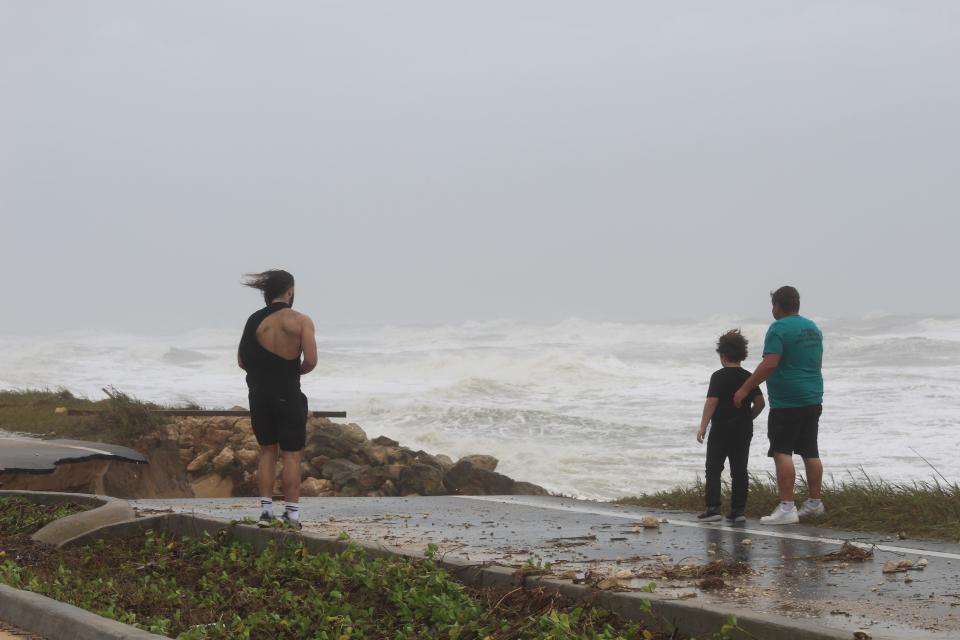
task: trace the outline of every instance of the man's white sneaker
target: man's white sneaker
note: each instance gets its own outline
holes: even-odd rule
[[[822,502],[813,503],[809,500],[806,500],[799,510],[798,516],[802,519],[806,518],[815,517],[825,514],[825,508]]]
[[[797,524],[799,521],[798,511],[794,508],[787,511],[784,510],[778,505],[770,515],[761,517],[760,522],[765,525],[782,525]]]

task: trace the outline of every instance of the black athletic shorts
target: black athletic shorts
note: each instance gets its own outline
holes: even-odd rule
[[[305,443],[306,422],[308,413],[307,397],[298,390],[287,392],[250,391],[249,399],[252,427],[259,445],[265,446],[279,443],[281,450],[291,452],[303,450]]]
[[[773,457],[774,453],[779,453],[791,455],[795,453],[804,458],[819,458],[818,443],[818,431],[819,419],[822,413],[822,405],[810,405],[805,407],[770,409],[768,416],[768,437],[770,444],[768,456]]]

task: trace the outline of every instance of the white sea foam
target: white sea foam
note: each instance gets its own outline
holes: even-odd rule
[[[302,382],[313,409],[344,409],[373,436],[383,433],[410,446],[453,456],[482,452],[498,456],[504,473],[540,483],[553,490],[587,497],[608,498],[689,482],[702,470],[704,449],[694,441],[707,380],[718,364],[712,347],[719,332],[740,325],[754,348],[748,367],[756,362],[767,322],[715,317],[701,322],[661,324],[597,322],[573,319],[547,326],[503,321],[432,327],[320,328],[320,366]],[[857,321],[819,320],[826,336],[825,374],[827,394],[821,428],[821,450],[828,471],[838,476],[860,470],[890,480],[927,479],[934,473],[910,448],[916,449],[951,480],[960,479],[960,460],[954,455],[960,399],[960,318],[872,317]],[[63,387],[91,397],[102,397],[101,389],[109,384],[135,396],[160,402],[191,402],[212,408],[246,404],[246,387],[235,361],[236,331],[206,330],[173,335],[75,333],[36,337],[0,336],[0,388]],[[763,416],[757,423],[750,468],[760,473],[772,470],[767,451]]]

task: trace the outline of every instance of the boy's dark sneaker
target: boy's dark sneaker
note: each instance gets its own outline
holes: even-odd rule
[[[293,529],[300,530],[302,529],[302,523],[298,520],[294,520],[290,518],[286,512],[281,516],[281,519],[285,525]]]
[[[257,525],[261,527],[266,527],[271,525],[275,519],[272,513],[266,512],[262,512],[259,518]]]
[[[746,521],[745,513],[740,510],[732,510],[726,517],[727,522],[741,523]]]
[[[698,520],[701,522],[714,522],[721,521],[723,517],[718,508],[712,507],[708,507],[705,511],[697,516]]]

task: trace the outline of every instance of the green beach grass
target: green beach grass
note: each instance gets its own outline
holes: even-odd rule
[[[84,439],[129,446],[164,422],[164,417],[149,413],[153,409],[163,409],[167,407],[140,401],[109,386],[103,390],[107,397],[97,401],[76,397],[67,389],[51,390],[37,390],[33,389],[0,391],[0,430],[17,433],[24,433],[46,438]],[[55,413],[61,407],[69,409],[98,410],[98,415],[72,416]]]
[[[808,521],[811,525],[858,532],[871,532],[911,538],[923,538],[960,544],[960,486],[938,478],[907,483],[893,483],[873,478],[861,470],[860,475],[850,475],[847,479],[825,478],[822,495],[827,512],[822,516]],[[616,500],[617,503],[680,511],[699,512],[704,508],[704,485],[699,477],[692,485]],[[751,475],[747,515],[754,518],[769,514],[779,501],[774,477]],[[807,495],[806,481],[801,475],[796,495],[796,502],[800,505]],[[730,483],[723,481],[723,508],[729,507]]]

